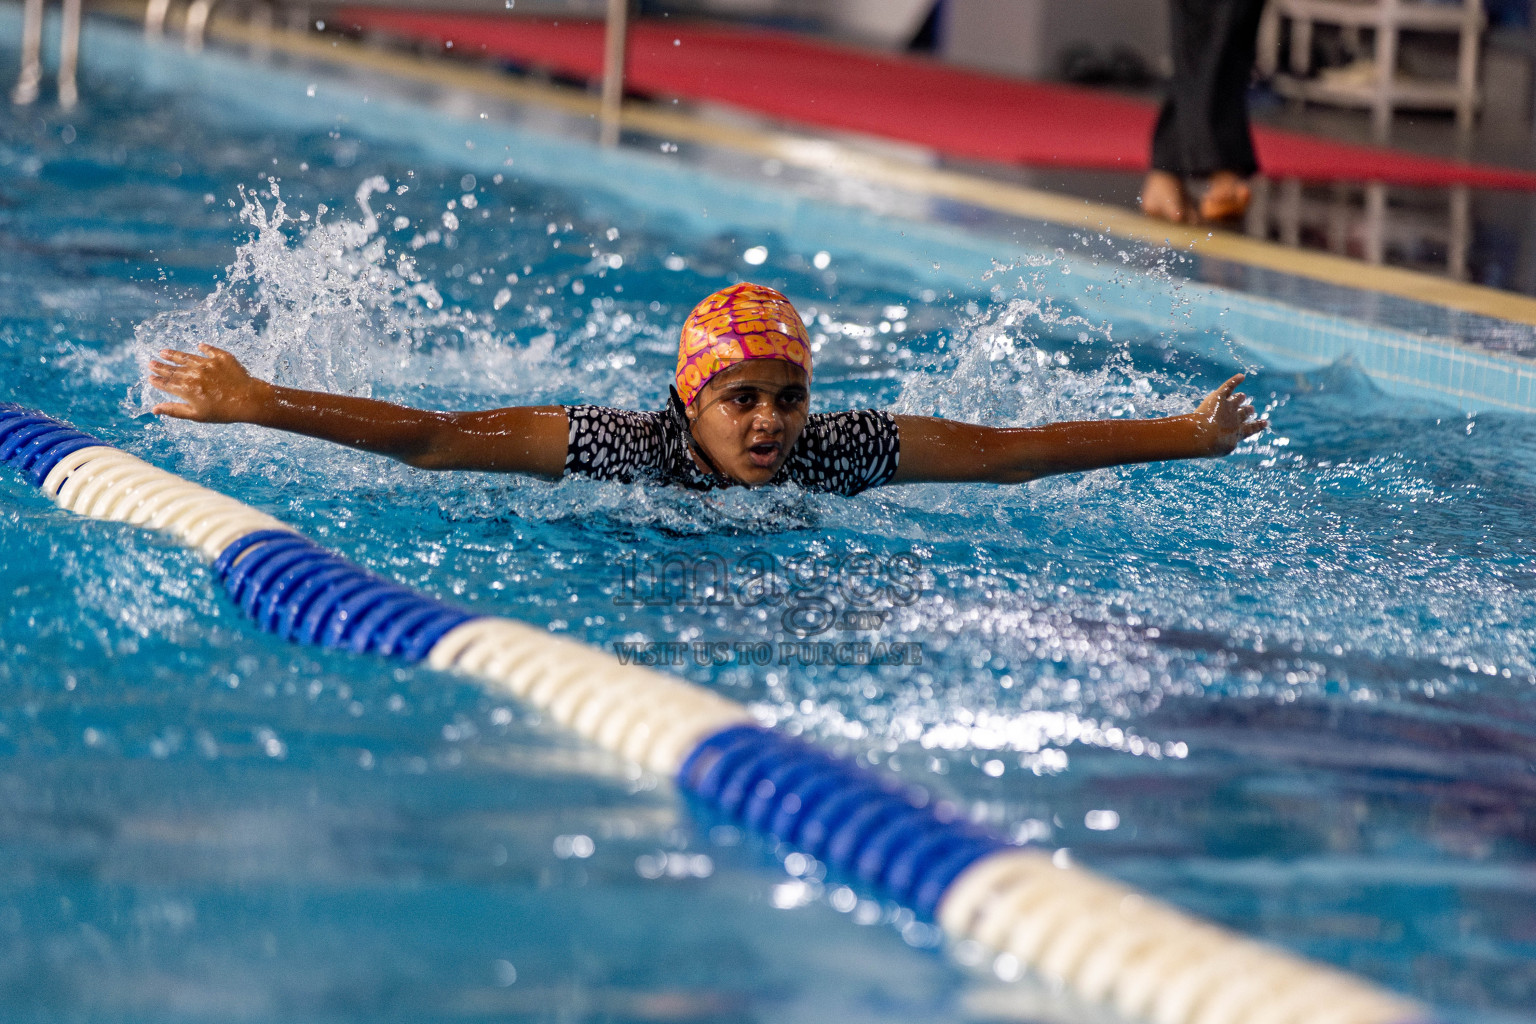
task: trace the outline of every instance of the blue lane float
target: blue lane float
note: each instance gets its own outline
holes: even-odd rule
[[[1424,1024],[1426,1009],[1362,980],[1211,925],[1045,851],[1014,846],[916,788],[756,724],[745,708],[715,693],[513,620],[473,614],[378,576],[304,538],[271,516],[170,474],[49,416],[14,405],[0,405],[0,459],[62,507],[82,514],[165,530],[207,555],[231,600],[262,629],[292,641],[396,658],[466,675],[546,711],[557,723],[670,779],[724,817],[822,860],[834,874],[935,921],[951,941],[971,941],[1015,958],[1019,965],[1125,1017],[1160,1024]]]
[[[247,534],[223,549],[213,565],[231,599],[263,628],[292,641],[402,658],[414,662],[424,660],[442,636],[477,616],[388,581],[337,556],[309,540],[286,530],[264,530]]]
[[[804,741],[755,726],[738,726],[707,738],[683,764],[678,783],[733,821],[783,841],[827,864],[835,872],[908,907],[925,919],[932,919],[949,884],[971,864],[1010,845],[1001,838],[954,820],[953,808],[932,805],[921,790],[899,790],[893,780],[836,757]]]
[[[0,404],[0,460],[23,473],[34,487],[41,486],[48,473],[67,455],[85,448],[104,445],[101,441],[62,422],[13,404]]]

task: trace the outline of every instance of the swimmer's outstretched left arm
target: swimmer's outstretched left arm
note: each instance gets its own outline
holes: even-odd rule
[[[1193,412],[1160,418],[1062,422],[1027,428],[994,428],[929,417],[895,416],[900,438],[900,463],[891,483],[960,481],[1018,483],[1044,476],[1142,462],[1222,456],[1231,453],[1239,442],[1267,428],[1267,420],[1258,419],[1246,395],[1235,390],[1245,377],[1239,373],[1208,395]]]
[[[440,412],[421,410],[370,399],[276,386],[251,375],[232,354],[205,343],[197,354],[163,349],[149,367],[149,384],[181,400],[156,404],[151,411],[164,416],[213,423],[245,422],[306,435],[389,456],[420,468],[516,472],[554,478],[563,474],[567,448],[568,418],[561,406],[518,407],[470,412]]]

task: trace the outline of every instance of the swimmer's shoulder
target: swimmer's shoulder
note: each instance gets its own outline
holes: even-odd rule
[[[602,479],[630,481],[662,475],[666,464],[665,413],[585,404],[565,407],[569,425],[565,469],[566,475],[582,475]]]
[[[852,495],[887,482],[894,476],[899,460],[899,431],[892,415],[882,410],[857,409],[810,414],[786,470],[789,478],[809,489]]]
[[[870,408],[812,413],[807,416],[804,433],[835,440],[846,439],[856,442],[897,435],[897,427],[894,417],[886,411]]]

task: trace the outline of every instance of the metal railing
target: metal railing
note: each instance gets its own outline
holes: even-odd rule
[[[605,52],[600,111],[600,137],[603,144],[609,146],[616,145],[619,139],[622,115],[622,101],[625,78],[629,0],[608,0],[605,33]]]
[[[632,0],[606,0],[606,29],[600,115],[601,141],[606,145],[616,144],[620,133],[629,14]],[[17,106],[31,104],[39,98],[43,76],[42,39],[46,0],[25,0],[21,68],[10,97]],[[58,79],[58,104],[67,110],[78,102],[77,78],[82,0],[63,0]],[[195,52],[203,48],[207,26],[218,0],[191,0],[186,9],[183,26],[183,40],[187,50]],[[145,35],[164,36],[173,0],[148,0],[144,13]],[[260,0],[251,7],[250,19],[268,28],[274,23],[278,0]],[[303,23],[308,23],[307,5],[288,5]],[[585,13],[593,9],[591,0],[576,5]],[[424,6],[462,6],[451,3]]]
[[[42,36],[45,0],[26,0],[24,12],[21,67],[17,82],[12,91],[12,102],[18,105],[26,105],[36,101],[39,95],[43,76],[42,61]],[[63,0],[58,77],[58,104],[65,109],[73,107],[78,101],[77,73],[81,15],[81,0]]]

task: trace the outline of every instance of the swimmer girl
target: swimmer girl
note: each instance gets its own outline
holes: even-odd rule
[[[585,405],[520,407],[462,412],[424,411],[374,400],[287,388],[254,378],[228,352],[203,344],[199,354],[164,349],[150,365],[149,383],[181,401],[158,403],[153,413],[213,423],[244,422],[299,433],[389,456],[419,468],[513,472],[553,478],[568,474],[620,481],[651,480],[697,489],[788,483],[848,495],[885,484],[950,481],[1016,483],[1055,474],[1140,462],[1220,456],[1265,428],[1233,376],[1187,413],[1159,418],[1063,422],[1024,428],[1002,428],[878,411],[810,413],[811,354],[806,328],[790,302],[775,289],[743,282],[711,294],[692,311],[682,328],[675,384],[667,410],[639,412]]]

